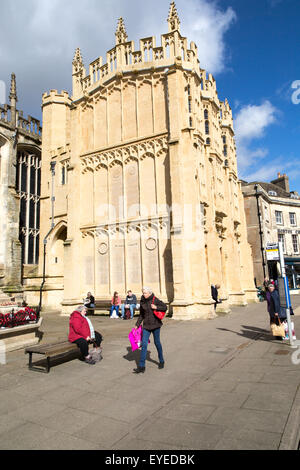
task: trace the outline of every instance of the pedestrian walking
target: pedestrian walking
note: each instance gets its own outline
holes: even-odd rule
[[[218,297],[218,290],[220,289],[220,285],[218,284],[211,286],[211,295],[214,301],[215,301],[214,307],[215,311],[217,307],[217,304],[221,303],[221,302]]]
[[[143,294],[140,303],[140,314],[137,320],[135,328],[138,329],[143,322],[143,327],[142,346],[140,359],[138,367],[134,371],[136,374],[145,372],[145,364],[149,339],[152,332],[155,345],[158,353],[159,363],[159,369],[163,369],[165,364],[162,347],[160,339],[160,332],[163,325],[162,321],[155,315],[154,311],[163,312],[167,312],[167,307],[165,303],[155,297],[151,289],[147,287],[144,287],[142,292]]]

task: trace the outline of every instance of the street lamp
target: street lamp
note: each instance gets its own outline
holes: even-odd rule
[[[44,247],[43,260],[43,280],[40,289],[40,299],[38,312],[38,316],[39,318],[42,307],[42,294],[46,276],[46,250],[47,240],[55,225],[54,222],[54,206],[55,200],[54,193],[55,171],[56,163],[57,162],[54,161],[50,162],[50,168],[52,180],[52,184],[51,205],[51,210],[52,214],[51,221],[51,227],[44,239],[43,242]]]

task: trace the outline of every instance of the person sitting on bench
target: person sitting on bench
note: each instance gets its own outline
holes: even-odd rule
[[[93,295],[92,296],[91,292],[89,292],[87,293],[87,297],[84,301],[84,307],[85,305],[88,309],[92,309],[95,308],[95,299]]]
[[[94,330],[92,323],[89,318],[86,317],[87,311],[86,306],[79,306],[76,311],[73,312],[70,317],[69,328],[69,336],[68,338],[69,342],[77,344],[86,363],[93,365],[98,361],[102,360],[101,353],[101,348],[100,346],[103,338],[101,334]],[[94,343],[96,346],[95,350],[93,354],[89,354],[89,344]]]
[[[137,299],[135,295],[133,294],[131,290],[130,289],[127,293],[127,295],[124,305],[123,303],[121,307],[122,313],[122,319],[126,318],[125,317],[125,309],[129,309],[130,311],[130,315],[132,320],[133,318],[137,303]]]

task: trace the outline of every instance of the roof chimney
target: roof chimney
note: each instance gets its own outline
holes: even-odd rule
[[[284,173],[282,176],[280,172],[277,175],[277,179],[271,181],[271,183],[281,188],[285,191],[289,193],[290,192],[289,181],[289,177]]]

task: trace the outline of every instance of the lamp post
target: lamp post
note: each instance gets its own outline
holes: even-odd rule
[[[45,283],[46,275],[46,252],[47,240],[55,225],[54,220],[54,207],[55,199],[54,192],[55,172],[56,162],[52,161],[54,162],[50,162],[50,167],[52,179],[51,205],[51,227],[44,239],[43,242],[44,249],[43,258],[43,280],[40,289],[40,300],[39,305],[38,316],[39,318],[40,314],[42,307],[42,296],[43,288]]]
[[[261,220],[261,215],[259,203],[259,197],[260,193],[258,191],[258,187],[257,183],[254,187],[257,204],[257,213],[259,225],[259,229],[260,241],[261,249],[262,263],[264,279],[265,279],[266,275],[266,271],[265,266],[266,266],[265,259],[265,253],[263,241],[263,234]]]

